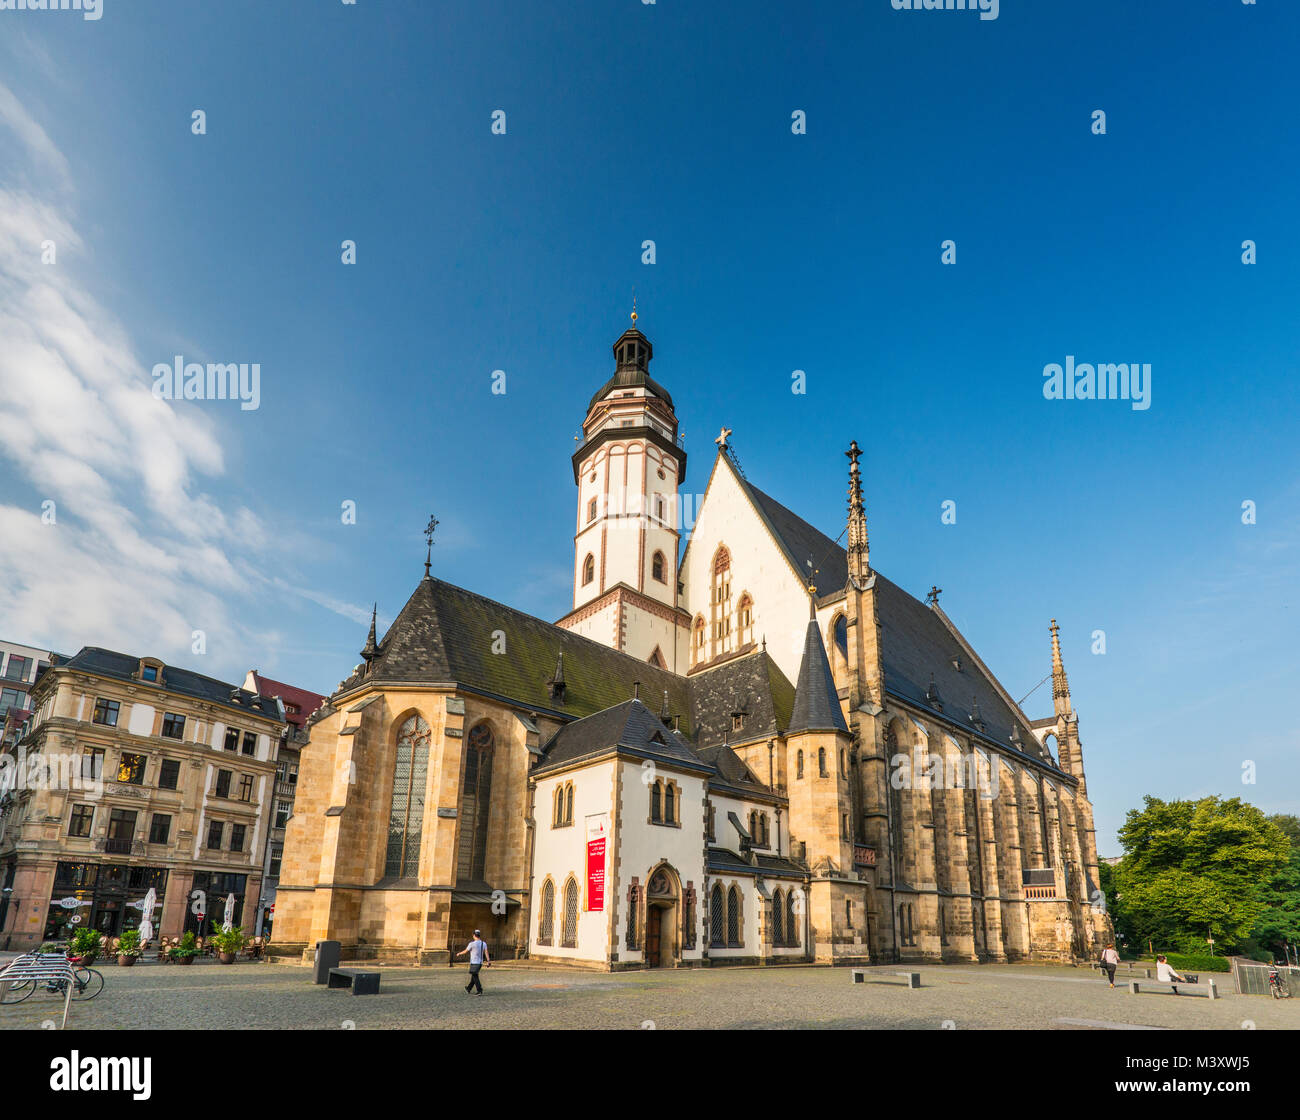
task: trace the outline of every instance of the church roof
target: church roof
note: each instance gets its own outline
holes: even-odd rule
[[[1001,749],[1016,751],[1011,745],[1012,728],[1020,727],[1021,753],[1051,764],[1051,758],[1030,733],[1030,724],[941,609],[931,609],[875,570],[878,614],[881,621],[885,690],[922,707],[930,707],[925,698],[932,673],[945,717],[967,729],[973,736],[994,741]],[[848,580],[847,553],[840,545],[735,472],[737,482],[747,494],[800,579],[806,579],[808,558],[818,570],[816,582],[825,592],[818,601],[824,603],[840,596]],[[984,723],[982,731],[972,720]]]
[[[692,704],[692,724],[700,743],[720,743],[728,736],[747,739],[782,734],[789,723],[794,701],[794,688],[765,649],[727,661],[690,677],[690,692]],[[744,723],[739,735],[732,732],[732,717],[736,714],[744,714]]]
[[[347,691],[364,683],[452,683],[525,706],[578,719],[630,700],[638,683],[656,702],[667,690],[670,712],[689,725],[691,708],[687,679],[525,613],[437,579],[426,576],[419,584],[380,642],[368,675],[363,668],[344,681],[339,691]],[[546,684],[554,675],[559,654],[563,654],[564,689],[553,697]]]
[[[816,619],[811,617],[807,626],[804,651],[795,692],[794,706],[788,730],[792,733],[811,731],[847,731],[837,692]]]
[[[585,759],[601,756],[611,750],[704,772],[712,772],[712,765],[704,761],[638,699],[632,699],[564,726],[542,747],[544,760],[533,773],[538,774]]]

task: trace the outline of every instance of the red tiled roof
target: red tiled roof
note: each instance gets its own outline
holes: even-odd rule
[[[286,720],[300,728],[304,726],[309,716],[325,703],[325,696],[294,686],[276,681],[254,672],[254,677],[259,695],[279,698],[286,705]],[[290,706],[296,706],[297,711],[289,711]]]

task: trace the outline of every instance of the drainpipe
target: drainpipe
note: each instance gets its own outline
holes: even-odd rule
[[[529,792],[526,822],[527,835],[526,842],[526,861],[528,868],[528,892],[524,901],[523,930],[523,959],[530,957],[531,929],[532,920],[531,901],[533,897],[534,875],[535,807],[536,782],[530,777],[528,782]],[[449,957],[451,947],[449,943]]]

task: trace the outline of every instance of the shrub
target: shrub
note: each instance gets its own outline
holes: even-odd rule
[[[78,956],[99,955],[102,945],[102,936],[100,932],[91,928],[78,928],[71,938],[70,947],[73,953]]]
[[[168,950],[168,957],[172,960],[195,957],[199,951],[197,947],[194,933],[186,932],[181,939],[179,945]]]
[[[220,952],[227,953],[238,953],[243,947],[247,937],[241,928],[233,928],[229,930],[219,930],[212,935],[210,939],[211,944]]]
[[[1225,957],[1205,955],[1172,953],[1165,954],[1168,962],[1174,969],[1180,972],[1188,971],[1197,972],[1228,972],[1231,968],[1229,960]]]
[[[119,937],[116,951],[119,956],[135,957],[141,954],[140,934],[138,930],[127,930]]]

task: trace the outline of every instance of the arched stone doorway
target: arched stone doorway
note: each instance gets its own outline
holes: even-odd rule
[[[680,925],[681,903],[680,879],[669,865],[661,865],[650,874],[646,890],[646,913],[645,964],[646,968],[675,967],[680,959],[681,949]]]

